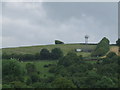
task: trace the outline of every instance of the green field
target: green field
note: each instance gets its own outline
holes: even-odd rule
[[[79,49],[85,49],[94,50],[96,46],[97,45],[89,45],[75,44],[60,44],[58,45],[45,45],[35,46],[23,47],[9,48],[4,48],[2,49],[2,53],[11,54],[11,53],[20,54],[34,54],[39,53],[41,49],[45,48],[51,51],[53,48],[60,48],[63,52],[65,54],[69,52],[70,51],[74,51],[75,53],[75,49],[81,48]],[[77,52],[78,55],[82,55],[85,56],[85,57],[90,55],[90,53],[88,52]]]
[[[50,60],[52,61],[48,60],[41,60],[39,61],[33,61],[21,62],[22,67],[25,68],[26,64],[29,63],[35,63],[33,64],[37,67],[36,68],[38,72],[39,70],[40,74],[39,73],[40,77],[45,77],[43,78],[48,77],[54,75],[50,73],[49,72],[49,67],[44,67],[44,65],[53,64],[55,64],[56,65],[58,61],[56,60]]]

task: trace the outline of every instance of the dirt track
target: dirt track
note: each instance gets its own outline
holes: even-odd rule
[[[117,46],[112,46],[110,49],[111,52],[114,52],[118,55],[120,55],[120,53],[118,53],[118,51],[119,47]]]

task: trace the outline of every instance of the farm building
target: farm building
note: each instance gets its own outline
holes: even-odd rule
[[[76,52],[81,52],[83,50],[81,49],[75,49]]]
[[[77,52],[92,52],[94,50],[90,49],[84,49],[78,48],[74,50]]]

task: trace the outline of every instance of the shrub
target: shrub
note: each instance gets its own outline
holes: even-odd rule
[[[30,54],[26,54],[22,56],[22,59],[25,60],[34,60],[35,59],[34,55]]]
[[[36,72],[36,68],[34,64],[32,63],[27,63],[26,66],[27,74],[29,74],[29,75]]]
[[[50,54],[49,50],[44,48],[44,50],[43,48],[40,52],[40,59],[41,59],[45,60],[50,59]]]
[[[14,81],[17,80],[21,80],[21,77],[23,77],[24,71],[24,70],[20,64],[21,63],[17,60],[13,59],[9,60],[6,60],[2,61],[2,69],[3,73],[2,71],[3,79],[4,80],[8,82]]]
[[[51,55],[51,59],[60,59],[58,58],[63,57],[63,53],[60,48],[54,48],[53,50],[52,48]]]
[[[76,88],[76,87],[72,81],[67,79],[63,77],[58,77],[60,78],[56,78],[53,82],[52,85],[56,88]]]
[[[63,44],[65,43],[59,40],[55,40],[55,44]]]
[[[108,58],[111,58],[117,55],[116,54],[115,52],[109,52],[107,55]]]
[[[67,55],[61,58],[60,59],[58,63],[58,65],[62,65],[66,67],[67,67],[75,63],[79,63],[80,62],[80,58],[76,55],[77,54],[73,52],[69,52]]]
[[[41,54],[37,53],[35,55],[35,60],[39,60],[40,59],[40,55]]]
[[[38,82],[39,81],[39,77],[37,73],[32,73],[30,76],[32,83]]]

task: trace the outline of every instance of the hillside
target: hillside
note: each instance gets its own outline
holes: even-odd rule
[[[81,49],[85,49],[94,50],[96,46],[97,45],[90,45],[76,44],[60,44],[56,45],[46,45],[34,46],[24,47],[10,48],[3,48],[2,51],[3,53],[12,54],[10,53],[23,54],[32,54],[39,53],[41,49],[46,48],[49,50],[53,49],[54,48],[60,48],[63,52],[65,54],[70,51],[75,51],[75,49],[80,48]],[[84,55],[88,55],[91,53],[87,53]],[[82,52],[80,53],[84,54],[84,52]]]
[[[95,44],[89,44],[87,45],[83,44],[60,44],[56,45],[47,45],[33,46],[23,47],[9,48],[4,48],[2,49],[2,53],[6,53],[9,54],[13,53],[20,54],[34,54],[39,53],[41,49],[46,48],[51,51],[51,49],[56,48],[60,48],[63,52],[65,54],[70,51],[75,51],[75,49],[79,49],[78,48],[83,50],[87,49],[90,50],[94,50],[96,46]],[[111,45],[110,51],[116,52],[118,55],[118,47],[116,46]],[[90,55],[90,52],[79,52],[76,54],[81,55],[85,56],[85,57]]]

